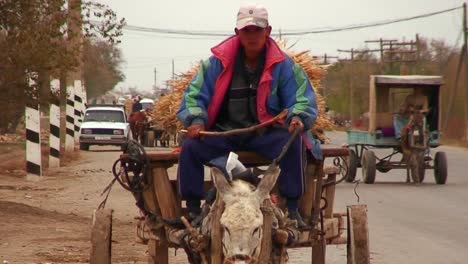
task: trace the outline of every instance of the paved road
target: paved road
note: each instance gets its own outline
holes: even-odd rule
[[[468,263],[468,165],[468,149],[453,147],[442,146],[432,150],[433,155],[436,151],[445,151],[448,159],[448,179],[446,185],[435,185],[434,174],[432,170],[426,170],[425,182],[420,185],[409,185],[405,183],[406,175],[405,170],[395,170],[384,173],[377,172],[375,184],[369,185],[362,183],[358,185],[357,189],[361,203],[368,205],[368,215],[372,263],[438,264],[443,263],[457,264]],[[353,192],[354,184],[343,183],[337,187],[336,212],[348,204],[353,204],[357,202],[357,198]],[[334,143],[338,145],[345,143],[345,133],[328,133]],[[358,170],[356,179],[361,179],[361,169]],[[385,149],[376,152],[382,154],[390,150]],[[332,249],[330,253],[336,253],[330,245],[327,249]]]
[[[375,184],[369,185],[362,183],[358,185],[356,189],[360,198],[359,203],[368,204],[368,217],[370,236],[371,264],[391,264],[395,263],[416,264],[463,264],[468,263],[468,163],[468,149],[442,146],[432,151],[445,151],[448,157],[449,171],[447,185],[436,185],[431,169],[426,172],[426,181],[420,185],[410,185],[405,183],[406,175],[404,170],[394,170],[384,174],[377,172]],[[357,197],[354,193],[355,184],[343,183],[337,186],[335,205],[335,212],[346,212],[346,205],[357,204]],[[327,247],[327,264],[346,263],[346,253],[344,245]],[[300,249],[290,251],[290,263],[310,263],[310,250]],[[326,133],[337,146],[345,142],[345,133],[341,132]],[[92,159],[108,160],[109,152],[84,152],[85,157],[96,156]],[[171,257],[171,263],[185,263],[179,252],[177,257]],[[123,201],[113,195],[110,200],[118,199],[121,206]],[[358,170],[356,179],[361,179],[361,169]],[[175,174],[175,168],[170,168],[170,175]],[[132,202],[124,202],[129,206],[134,206]],[[111,166],[102,163],[101,166]]]

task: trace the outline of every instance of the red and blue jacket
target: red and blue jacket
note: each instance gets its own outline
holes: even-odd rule
[[[264,70],[260,79],[257,90],[257,110],[259,122],[263,122],[280,113],[283,109],[288,108],[287,125],[293,116],[299,117],[302,121],[306,130],[310,129],[317,117],[317,105],[313,88],[304,70],[280,49],[273,39],[268,38],[266,45],[266,54]],[[209,59],[202,62],[199,71],[194,77],[183,94],[181,105],[177,113],[179,119],[186,128],[195,123],[203,123],[208,130],[212,127],[220,110],[223,100],[229,88],[233,73],[235,58],[240,46],[240,42],[237,36],[232,36],[210,50],[214,53]]]

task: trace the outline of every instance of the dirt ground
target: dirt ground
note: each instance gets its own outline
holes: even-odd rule
[[[118,147],[93,147],[88,151],[77,151],[66,157],[60,168],[44,169],[44,176],[38,181],[26,181],[24,166],[24,151],[20,148],[5,150],[5,145],[0,145],[0,260],[5,264],[17,264],[89,263],[91,218],[93,212],[103,200],[101,193],[113,178],[111,171],[112,165],[121,153]],[[139,215],[133,195],[115,183],[105,207],[113,209],[112,263],[147,263],[147,246],[136,243],[135,227],[136,223],[135,217]],[[290,263],[310,263],[310,250],[292,249],[290,253]],[[188,263],[183,249],[175,250],[171,249],[169,253],[169,262],[175,264]],[[345,245],[335,246],[335,256],[330,264],[345,263]],[[172,167],[168,171],[170,175],[175,175],[176,168]]]
[[[5,263],[89,263],[91,214],[103,198],[99,195],[112,178],[111,167],[107,165],[117,158],[120,152],[114,151],[105,156],[106,160],[94,160],[92,153],[76,152],[65,159],[65,165],[59,168],[44,170],[44,175],[40,181],[26,181],[24,166],[24,150],[16,149],[0,152],[0,259]],[[135,239],[133,217],[138,215],[133,198],[119,186],[114,185],[108,204],[116,211],[113,224],[113,263],[143,263],[146,259],[146,246],[134,243]],[[113,198],[114,193],[120,193],[114,197],[122,197],[123,202]]]

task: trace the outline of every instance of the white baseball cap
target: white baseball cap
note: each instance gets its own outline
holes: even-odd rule
[[[236,28],[239,30],[247,26],[253,25],[258,27],[265,28],[269,25],[268,20],[268,13],[265,7],[261,5],[257,4],[245,4],[240,7],[237,15],[237,19]]]

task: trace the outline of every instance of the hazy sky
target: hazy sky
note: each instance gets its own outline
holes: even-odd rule
[[[295,0],[244,1],[232,0],[200,0],[196,1],[169,0],[165,1],[151,0],[96,0],[100,3],[106,4],[114,10],[119,17],[125,17],[128,25],[151,28],[183,30],[219,31],[229,33],[234,31],[237,11],[241,3],[254,2],[263,4],[269,12],[269,21],[275,34],[279,31],[286,32],[324,28],[332,28],[409,17],[461,6],[465,0]],[[119,46],[126,61],[123,70],[127,80],[117,85],[117,89],[135,86],[142,90],[151,90],[155,80],[154,70],[156,69],[156,83],[162,86],[172,75],[172,59],[176,74],[187,71],[193,63],[210,56],[210,48],[223,40],[226,37],[199,37],[137,32],[125,30]],[[367,47],[364,41],[382,38],[413,40],[416,33],[423,37],[444,39],[452,45],[456,44],[462,30],[462,9],[426,18],[371,28],[330,33],[312,34],[285,38],[291,44],[297,41],[294,51],[310,50],[313,55],[328,55],[346,58],[350,54],[340,53],[336,49],[361,49]],[[370,48],[379,48],[378,44],[366,44]],[[457,45],[462,43],[461,37]]]

